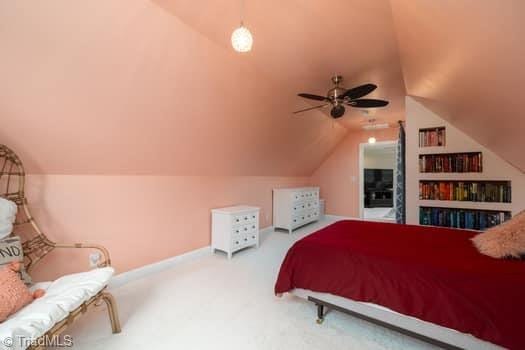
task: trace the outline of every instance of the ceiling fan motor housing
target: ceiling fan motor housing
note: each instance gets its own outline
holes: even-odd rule
[[[345,112],[345,107],[339,103],[332,108],[330,112],[331,116],[335,119],[339,118],[343,116]]]

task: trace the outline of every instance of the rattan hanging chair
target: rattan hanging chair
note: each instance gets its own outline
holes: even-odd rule
[[[44,234],[32,216],[28,207],[24,190],[25,182],[25,174],[23,165],[18,156],[6,146],[0,144],[0,196],[16,203],[18,207],[18,212],[14,232],[21,237],[24,256],[24,265],[28,272],[48,254],[55,249],[88,249],[97,250],[101,253],[102,257],[98,264],[98,267],[110,266],[110,259],[108,250],[102,246],[82,243],[66,244],[55,243]],[[121,329],[115,301],[112,295],[104,288],[69,314],[66,318],[59,322],[43,336],[51,337],[61,333],[78,317],[84,313],[91,307],[100,305],[104,302],[107,306],[113,333],[119,333]],[[41,347],[30,347],[30,349],[38,349]]]

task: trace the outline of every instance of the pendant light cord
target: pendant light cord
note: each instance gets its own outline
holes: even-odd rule
[[[241,26],[245,25],[244,24],[243,22],[244,18],[244,12],[245,4],[245,0],[240,0],[240,18]]]

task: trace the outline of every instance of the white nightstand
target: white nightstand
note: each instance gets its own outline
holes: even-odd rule
[[[230,260],[233,253],[244,248],[252,246],[259,247],[259,214],[260,208],[243,205],[223,208],[212,209],[212,251],[219,250],[226,252]]]

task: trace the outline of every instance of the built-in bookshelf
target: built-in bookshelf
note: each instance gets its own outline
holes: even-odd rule
[[[480,230],[484,230],[499,224],[511,217],[510,204],[512,199],[511,182],[504,180],[493,180],[483,178],[483,153],[478,151],[458,152],[447,152],[446,141],[446,127],[419,128],[419,171],[420,175],[419,184],[419,224],[425,225]],[[445,178],[445,176],[452,177],[452,179]]]
[[[406,202],[407,224],[420,224],[423,214],[427,215],[424,223],[432,224],[433,217],[433,225],[454,226],[454,222],[440,222],[439,216],[448,213],[448,218],[456,212],[456,221],[458,215],[467,215],[462,220],[471,221],[475,224],[466,225],[476,227],[475,220],[490,223],[478,226],[488,227],[492,223],[497,222],[495,213],[502,213],[496,217],[504,220],[512,214],[516,214],[525,208],[525,174],[505,161],[491,150],[481,144],[418,101],[408,97],[406,101]],[[435,140],[439,132],[445,135],[441,147],[438,136],[437,146]],[[432,212],[431,208],[438,208]]]
[[[419,128],[419,147],[440,147],[446,145],[446,129],[443,125],[442,127],[428,128]]]
[[[511,181],[491,181],[435,180],[419,180],[419,200],[450,201],[488,202],[500,203],[511,203],[512,196],[511,185]]]
[[[458,173],[479,172],[483,172],[483,158],[481,152],[462,152],[458,153],[450,153],[428,154],[419,154],[419,171],[422,173]]]
[[[480,230],[484,230],[497,225],[511,218],[511,211],[484,210],[474,209],[454,208],[432,207],[425,207],[421,206],[419,214],[419,224],[424,225],[447,227]]]

